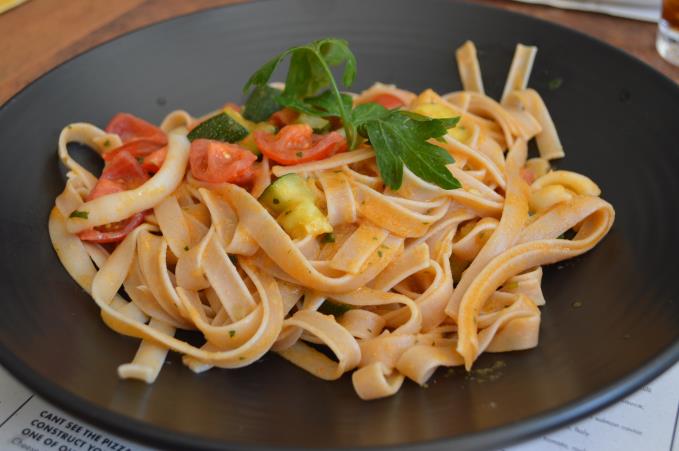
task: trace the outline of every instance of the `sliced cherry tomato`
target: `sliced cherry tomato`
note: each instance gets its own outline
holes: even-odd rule
[[[91,200],[104,195],[136,188],[145,182],[149,177],[136,158],[132,156],[128,151],[119,153],[106,163],[106,165],[97,183],[93,189],[88,195],[87,200]]]
[[[125,191],[120,184],[112,180],[101,178],[94,187],[89,194],[86,199],[87,201],[95,199],[102,196],[118,192]]]
[[[256,174],[256,170],[255,170],[253,165],[246,170],[241,173],[238,177],[234,179],[231,183],[243,186],[248,185],[252,183]]]
[[[122,241],[127,235],[144,221],[145,213],[141,212],[135,214],[129,218],[119,222],[98,227],[80,232],[78,235],[81,240],[99,243],[112,243]]]
[[[164,132],[159,128],[141,119],[126,113],[119,113],[111,120],[106,129],[107,132],[119,134],[124,144],[102,155],[105,161],[111,161],[116,158],[118,154],[125,152],[138,159],[143,159],[167,145],[167,138]]]
[[[138,139],[126,143],[121,146],[103,154],[102,156],[105,161],[110,161],[118,154],[122,152],[127,152],[137,158],[143,158],[151,154],[166,145],[153,140],[142,139]]]
[[[149,177],[136,158],[127,151],[121,151],[108,161],[97,183],[85,200],[92,200],[102,196],[135,188],[144,183]],[[145,213],[138,213],[122,221],[97,227],[83,231],[79,235],[81,240],[101,243],[112,243],[121,241],[133,229],[143,222]]]
[[[306,124],[292,124],[284,127],[275,135],[262,131],[255,131],[254,135],[256,143],[261,152],[270,159],[280,164],[287,165],[296,164],[323,159],[347,149],[346,139],[337,132],[332,132],[322,135],[313,134],[312,128]]]
[[[386,93],[382,93],[384,94],[379,94],[368,101],[373,102],[379,104],[388,109],[393,109],[405,106],[405,103],[401,99],[393,95]]]
[[[107,162],[101,175],[99,180],[109,180],[118,184],[122,190],[134,189],[144,183],[149,177],[142,167],[138,160],[128,152],[120,152],[112,159]]]
[[[293,123],[299,116],[299,113],[289,108],[284,108],[274,113],[273,113],[269,120],[270,123],[279,128],[280,128]]]
[[[128,113],[118,113],[110,121],[106,128],[106,132],[118,134],[124,144],[136,140],[142,139],[156,142],[163,145],[167,144],[167,139],[165,133],[158,127],[146,121]]]
[[[198,180],[213,183],[236,183],[252,170],[252,166],[257,157],[250,151],[238,145],[205,139],[197,139],[192,142],[189,155],[191,175]]]
[[[144,157],[142,163],[142,168],[146,171],[150,173],[154,173],[158,172],[164,161],[166,157],[167,153],[167,147],[163,147]]]

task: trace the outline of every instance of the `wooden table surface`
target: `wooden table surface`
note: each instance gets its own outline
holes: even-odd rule
[[[33,80],[60,63],[96,45],[143,26],[172,17],[211,7],[238,2],[239,0],[118,0],[113,1],[97,0],[32,0],[0,16],[0,105]],[[655,39],[656,25],[597,14],[562,10],[549,7],[524,4],[503,0],[475,0],[481,3],[527,14],[564,25],[601,39],[634,55],[679,82],[679,69],[662,60],[655,50]]]

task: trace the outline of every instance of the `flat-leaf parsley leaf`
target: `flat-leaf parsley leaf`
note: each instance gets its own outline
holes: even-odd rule
[[[350,149],[356,147],[359,135],[368,138],[375,152],[380,174],[386,185],[393,190],[399,189],[402,184],[404,164],[419,178],[445,189],[454,189],[462,187],[445,165],[454,163],[452,156],[442,148],[427,141],[432,138],[439,138],[445,135],[448,129],[456,125],[459,118],[433,119],[407,111],[387,109],[378,104],[370,102],[352,108],[353,102],[349,95],[341,93],[329,67],[344,65],[342,84],[350,88],[356,76],[356,59],[345,40],[326,38],[301,46],[291,48],[281,53],[266,63],[252,75],[244,87],[244,92],[253,86],[265,86],[278,65],[289,55],[290,62],[284,91],[277,97],[277,101],[282,105],[304,113],[324,117],[333,116],[341,118]],[[318,90],[330,88],[319,94]]]

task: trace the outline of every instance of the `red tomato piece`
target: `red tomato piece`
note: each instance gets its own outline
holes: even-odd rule
[[[234,179],[231,183],[243,186],[251,184],[255,178],[256,172],[253,165],[246,170],[241,173],[238,177]]]
[[[168,142],[165,133],[158,127],[146,121],[128,113],[118,113],[110,121],[106,128],[106,132],[118,134],[124,144],[136,140],[142,139],[155,142],[164,145]]]
[[[122,191],[125,191],[120,184],[112,180],[101,178],[92,190],[88,195],[86,199],[87,201],[95,199],[102,196]]]
[[[145,213],[141,212],[135,214],[129,218],[119,222],[98,227],[80,232],[78,235],[81,240],[99,243],[113,243],[121,241],[133,230],[144,221]]]
[[[112,181],[118,184],[122,190],[134,189],[144,183],[149,177],[142,167],[138,160],[128,152],[120,152],[113,158],[107,162],[101,175],[99,181],[104,180]]]
[[[149,177],[136,158],[127,151],[121,151],[108,161],[97,183],[87,197],[88,201],[102,196],[135,188],[144,183]],[[145,213],[138,213],[122,221],[97,227],[83,231],[78,235],[81,240],[102,243],[112,243],[121,241],[133,229],[143,222]]]
[[[293,123],[299,116],[298,112],[289,108],[284,108],[274,113],[269,119],[269,122],[275,126],[280,128]]]
[[[189,157],[191,174],[195,179],[211,183],[236,183],[251,170],[257,157],[250,151],[238,145],[205,139],[196,139],[191,145]]]
[[[102,157],[105,161],[110,161],[117,155],[122,152],[129,152],[133,157],[143,158],[153,153],[166,145],[153,140],[142,139],[138,139],[126,143],[121,146],[103,154]]]
[[[163,147],[144,157],[142,163],[142,168],[146,171],[150,173],[154,173],[158,172],[164,161],[166,157],[167,153],[167,147]]]
[[[347,146],[346,139],[337,132],[332,132],[322,135],[316,135],[308,124],[293,124],[284,127],[275,135],[262,131],[254,131],[255,142],[262,153],[275,162],[285,165],[290,165],[323,159],[346,150]]]
[[[382,93],[384,94],[379,94],[374,97],[367,102],[371,102],[379,104],[388,109],[393,109],[403,107],[405,104],[401,99],[393,95],[386,93]]]

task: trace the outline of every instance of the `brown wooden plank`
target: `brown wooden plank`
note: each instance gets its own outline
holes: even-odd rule
[[[12,95],[46,71],[73,56],[101,43],[143,26],[176,16],[208,8],[237,2],[242,0],[119,0],[113,1],[95,0],[32,0],[0,16],[0,105]],[[523,4],[504,0],[475,0],[481,3],[527,14],[560,24],[589,34],[627,51],[679,82],[679,69],[662,60],[654,48],[656,25],[596,14],[563,10],[549,7]]]
[[[64,50],[80,42],[88,42],[90,34],[103,26],[116,20],[118,16],[142,4],[144,0],[118,0],[111,2],[84,0],[34,0],[26,3],[0,16],[0,62],[0,104],[15,92],[46,71],[75,54]]]

